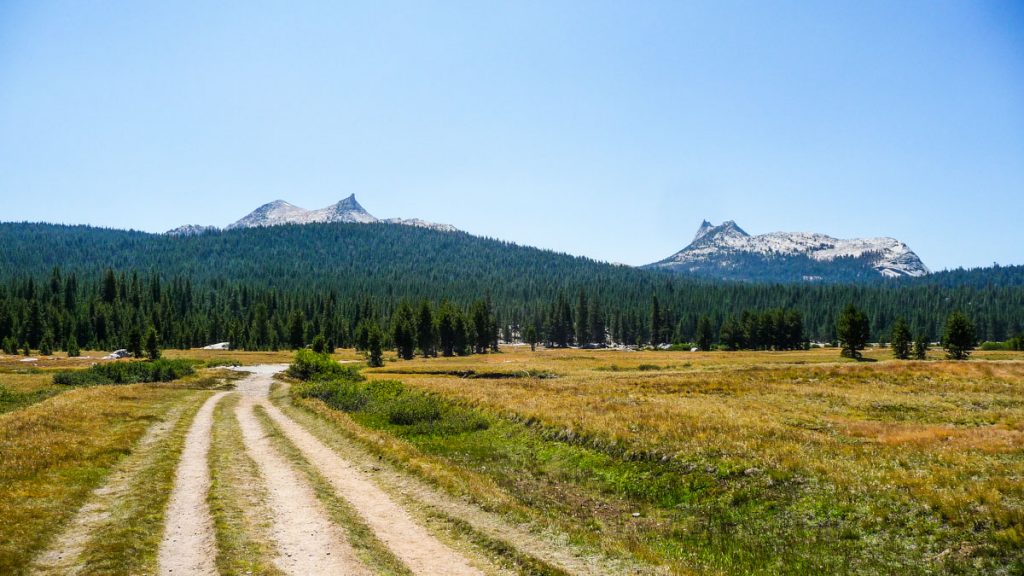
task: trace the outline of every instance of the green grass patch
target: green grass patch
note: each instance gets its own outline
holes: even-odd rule
[[[37,403],[47,399],[63,391],[60,387],[51,386],[24,392],[20,392],[9,389],[0,383],[0,414],[20,409]]]
[[[66,386],[82,386],[116,384],[125,384],[159,382],[169,382],[193,374],[195,370],[195,363],[187,360],[158,359],[153,361],[126,361],[97,364],[83,370],[64,371],[54,374],[53,379],[54,384]]]

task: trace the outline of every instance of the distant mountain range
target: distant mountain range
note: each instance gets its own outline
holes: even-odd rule
[[[364,224],[379,223],[403,225],[448,232],[457,231],[454,226],[429,222],[417,218],[407,219],[396,218],[380,219],[367,212],[358,202],[353,194],[332,205],[316,210],[307,210],[282,200],[276,200],[261,206],[239,220],[229,225],[225,229],[231,229],[273,226],[291,224],[336,223],[359,223]],[[215,226],[194,225],[190,224],[170,230],[165,234],[178,236],[200,234],[220,229]]]
[[[905,244],[893,238],[875,238],[839,239],[819,233],[779,232],[751,236],[731,220],[716,226],[704,220],[690,244],[671,256],[646,267],[706,277],[735,280],[784,281],[851,281],[883,277],[893,278],[925,276],[930,271],[915,253]]]
[[[765,282],[859,282],[889,278],[920,277],[929,274],[929,270],[915,253],[904,243],[890,237],[874,238],[838,239],[821,233],[777,232],[752,236],[731,220],[716,226],[705,220],[690,244],[670,257],[642,267],[713,279]],[[291,224],[391,224],[448,232],[458,231],[454,226],[417,219],[378,219],[363,208],[353,194],[333,205],[310,211],[280,199],[264,204],[223,230],[270,227]],[[170,236],[192,236],[222,230],[218,227],[189,224],[167,231]]]

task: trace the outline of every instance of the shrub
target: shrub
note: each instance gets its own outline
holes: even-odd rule
[[[290,376],[306,381],[318,379],[341,379],[354,382],[361,381],[365,379],[356,366],[348,365],[342,365],[331,359],[325,354],[319,354],[311,350],[301,349],[296,352],[295,357],[288,370]]]
[[[388,420],[391,424],[408,426],[426,422],[433,422],[441,418],[441,410],[437,401],[422,394],[403,394],[389,401],[386,408]]]
[[[176,360],[160,359],[160,360],[140,362],[115,362],[104,364],[98,364],[84,370],[59,372],[54,375],[53,380],[56,385],[78,386],[112,384],[124,384],[154,382],[166,382],[179,379],[185,376],[193,374],[195,370],[192,362],[185,360]]]
[[[475,410],[451,404],[435,396],[408,389],[400,382],[395,380],[353,381],[338,379],[318,379],[302,382],[292,387],[292,393],[298,397],[319,399],[332,409],[361,415],[377,423],[402,427],[402,433],[444,435],[488,429],[489,419]]]

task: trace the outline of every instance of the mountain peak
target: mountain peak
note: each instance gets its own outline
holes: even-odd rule
[[[749,237],[749,235],[732,220],[728,220],[717,226],[713,225],[708,221],[704,220],[691,243],[691,245],[705,238],[712,238],[722,236]]]
[[[779,232],[751,236],[731,220],[716,226],[704,219],[693,240],[687,247],[666,259],[649,266],[670,270],[735,279],[771,279],[775,280],[832,279],[855,277],[880,277],[922,276],[929,273],[928,269],[907,245],[893,238],[870,238],[838,239],[823,234],[795,232]]]
[[[357,201],[354,194],[350,194],[349,196],[334,204],[321,209],[309,212],[306,222],[333,222],[356,223],[373,223],[378,221],[378,219],[366,211]]]
[[[377,223],[396,224],[427,228],[444,231],[453,231],[457,229],[449,225],[432,223],[417,219],[404,219],[396,218],[385,220],[380,220],[365,210],[356,199],[355,194],[349,196],[329,206],[315,210],[306,210],[282,200],[276,200],[261,206],[243,218],[226,227],[230,229],[252,227],[273,226],[286,224],[335,223]]]

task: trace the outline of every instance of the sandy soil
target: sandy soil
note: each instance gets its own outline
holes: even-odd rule
[[[285,573],[298,575],[317,574],[370,574],[359,561],[339,527],[332,523],[312,489],[277,451],[267,437],[254,412],[257,396],[244,394],[235,411],[240,425],[247,453],[257,465],[266,484],[272,518],[271,534],[278,552],[275,563]]]
[[[216,544],[213,525],[207,498],[210,482],[210,475],[207,459],[210,446],[214,407],[227,392],[221,392],[210,397],[199,410],[188,431],[176,474],[175,485],[171,495],[165,517],[165,533],[158,552],[158,572],[162,575],[217,575],[215,565]]]
[[[269,402],[267,397],[276,369],[264,369],[241,382],[239,387],[264,408],[268,415],[287,437],[333,486],[338,494],[349,502],[381,541],[415,574],[482,575],[461,555],[437,539],[412,518],[410,514],[371,481],[353,464],[345,460]]]

